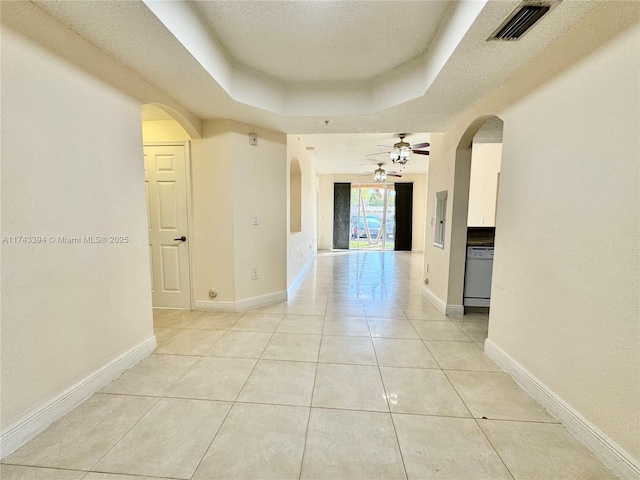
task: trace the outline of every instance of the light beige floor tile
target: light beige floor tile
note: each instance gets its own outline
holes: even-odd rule
[[[235,479],[241,480],[250,479],[297,479],[300,472],[309,414],[309,408],[271,405],[243,404],[236,402],[194,476],[194,480]]]
[[[406,292],[397,292],[394,296],[394,300],[402,307],[404,312],[405,308],[403,307],[418,307],[429,306],[433,308],[437,308],[432,304],[420,293],[413,294]]]
[[[484,346],[484,342],[488,335],[488,322],[472,321],[469,322],[465,321],[454,321],[455,324],[462,330],[477,344],[483,348]]]
[[[370,366],[326,364],[318,364],[313,397],[313,407],[340,408],[358,410],[381,411],[389,411],[378,367]]]
[[[368,337],[370,334],[369,328],[365,317],[358,317],[326,316],[324,322],[323,335],[362,336]]]
[[[467,341],[469,342],[472,340],[451,321],[420,321],[412,320],[411,322],[422,339],[429,340]]]
[[[316,367],[316,363],[260,360],[242,390],[237,401],[244,402],[302,406],[310,406],[311,402]]]
[[[126,371],[101,390],[106,393],[110,393],[157,396],[162,395],[177,382],[199,358],[191,356],[163,355],[152,354],[130,369]]]
[[[283,314],[261,314],[245,313],[229,330],[242,331],[267,332],[275,332],[283,318]]]
[[[552,416],[523,390],[505,373],[474,372],[456,371],[446,371],[447,376],[472,413],[474,417],[481,418],[549,422],[557,422]]]
[[[393,414],[393,418],[401,450],[409,479],[473,479],[496,480],[512,478],[508,471],[474,420],[469,419]]]
[[[168,310],[163,314],[154,319],[154,326],[166,328],[184,328],[190,324],[204,313],[203,311],[179,310]]]
[[[407,317],[411,320],[430,320],[434,321],[441,320],[443,321],[448,319],[447,318],[444,313],[440,312],[435,306],[431,306],[417,305],[409,305],[402,307],[403,311]]]
[[[488,323],[489,315],[485,313],[466,313],[462,316],[454,315],[449,315],[448,318],[454,321],[470,321],[484,323]]]
[[[228,357],[245,358],[259,358],[266,347],[272,335],[272,333],[254,332],[227,331],[214,345],[205,355],[208,356]]]
[[[378,362],[380,366],[400,367],[427,368],[440,368],[424,344],[421,340],[374,338],[373,340]]]
[[[318,302],[314,302],[300,301],[296,302],[294,301],[288,305],[286,310],[286,314],[291,315],[305,315],[324,316],[326,308],[326,302],[322,301]]]
[[[0,465],[0,477],[4,480],[78,480],[83,479],[86,472],[82,471],[55,469],[10,465]]]
[[[221,330],[209,330],[187,329],[183,329],[177,333],[158,347],[154,353],[160,354],[197,355],[204,355],[225,332]]]
[[[406,320],[392,320],[386,319],[370,318],[368,321],[370,331],[372,337],[410,339],[420,339],[419,335],[411,323]]]
[[[326,315],[329,316],[354,317],[365,317],[364,308],[361,302],[333,302],[331,303],[327,303],[326,310]]]
[[[461,370],[502,372],[502,369],[491,360],[484,352],[481,348],[474,344],[469,342],[433,341],[425,341],[428,348],[442,369]]]
[[[261,313],[280,314],[284,314],[287,309],[287,301],[277,303],[263,306],[249,310],[247,313]]]
[[[347,480],[402,479],[406,478],[391,418],[388,413],[315,409],[311,413],[302,469],[301,479],[343,479]]]
[[[304,315],[289,315],[285,315],[283,320],[276,331],[278,333],[288,333],[311,334],[322,334],[324,320],[324,316]]]
[[[479,420],[479,423],[496,450],[516,479],[531,480],[545,479],[564,480],[613,480],[617,478],[559,424],[545,424],[522,422]]]
[[[91,472],[81,479],[83,480],[167,480],[160,477],[135,476],[116,474]]]
[[[321,337],[320,335],[292,334],[275,333],[272,337],[264,352],[261,357],[263,359],[317,362],[319,352]]]
[[[395,302],[387,301],[388,302],[368,303],[363,303],[365,314],[368,319],[373,318],[381,318],[397,320],[406,320],[406,317],[403,311]]]
[[[211,357],[202,357],[170,390],[165,396],[198,399],[234,401],[248,378],[256,363],[256,360],[250,359]]]
[[[324,335],[321,342],[319,361],[325,363],[336,363],[366,365],[377,365],[376,357],[370,337],[336,336],[328,336]]]
[[[173,336],[181,330],[177,328],[172,328],[154,327],[154,333],[156,337],[157,344],[159,345]]]
[[[180,399],[160,399],[147,415],[136,424],[93,469],[97,471],[136,475],[163,476],[188,479],[192,476],[232,405],[231,403]]]
[[[128,431],[158,400],[154,398],[95,394],[82,404],[18,450],[3,460],[7,463],[67,469],[89,470]]]
[[[171,311],[166,309],[161,309],[153,308],[152,311],[154,320],[166,315],[166,314]]]
[[[298,290],[289,300],[289,304],[299,304],[306,303],[321,304],[325,304],[327,299],[328,293],[327,291],[319,292],[310,290],[304,291]]]
[[[228,330],[242,315],[242,313],[236,312],[206,312],[187,326],[186,328],[199,329]]]
[[[404,368],[380,367],[391,411],[397,413],[404,413],[434,415],[468,417],[470,416],[468,410],[441,370],[432,370]]]

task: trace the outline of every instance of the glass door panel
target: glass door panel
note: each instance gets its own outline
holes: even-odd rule
[[[394,246],[395,220],[395,190],[393,184],[352,184],[351,197],[351,218],[350,249],[365,250],[383,250],[388,249],[393,250]]]

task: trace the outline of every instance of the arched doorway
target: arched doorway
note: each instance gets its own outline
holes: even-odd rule
[[[471,123],[459,141],[456,152],[454,191],[451,219],[451,253],[449,265],[449,279],[447,304],[459,306],[456,313],[460,315],[472,313],[489,315],[492,266],[495,244],[495,236],[502,143],[503,121],[495,115],[483,115]]]
[[[189,141],[193,138],[180,121],[168,112],[166,108],[161,108],[157,105],[146,104],[142,106],[142,128],[143,138],[145,186],[147,205],[147,223],[149,238],[149,260],[152,290],[152,303],[154,308],[178,308],[189,309],[193,306],[191,257],[193,253],[191,245],[193,237],[190,218],[191,200]],[[186,123],[191,131],[190,124]]]

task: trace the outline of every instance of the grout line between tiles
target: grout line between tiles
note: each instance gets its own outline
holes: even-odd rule
[[[202,462],[208,453],[216,438],[226,421],[230,413],[234,407],[238,398],[245,387],[249,379],[255,370],[256,366],[258,365],[259,359],[251,359],[256,361],[252,369],[248,376],[246,378],[242,386],[238,391],[234,399],[231,403],[230,407],[211,440],[204,453],[200,459],[193,473],[190,478],[193,478],[202,463]],[[272,338],[274,333],[272,335],[260,354],[260,357],[266,349]]]
[[[376,359],[379,374],[388,410],[395,436],[396,442],[402,463],[405,476],[406,479],[408,479],[408,474],[406,465],[404,460],[404,456],[401,448],[399,440],[395,423],[393,417],[389,400],[389,397],[382,373],[377,353],[373,339],[371,340],[372,345]]]
[[[458,391],[453,383],[445,373],[444,375],[447,380],[469,412],[478,429],[479,429],[487,440],[502,463],[511,477],[515,479],[514,475],[511,471],[502,457],[479,424],[478,420],[473,414],[467,404],[462,397]]]
[[[131,427],[119,437],[105,453],[105,454],[100,457],[92,466],[88,471],[93,471],[95,468],[115,447],[140,421],[148,415],[151,410],[155,407],[162,397],[148,397],[151,398],[157,398],[149,407],[144,414],[140,416],[137,421],[135,421]]]

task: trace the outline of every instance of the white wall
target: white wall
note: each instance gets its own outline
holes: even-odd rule
[[[498,175],[500,171],[502,147],[502,143],[474,143],[472,151],[470,184],[469,189],[469,200],[467,225],[473,227],[495,227],[496,198],[498,183]]]
[[[41,235],[46,237],[96,235],[128,236],[126,244],[2,244],[2,431],[25,415],[153,335],[140,118],[140,104],[31,43],[8,28],[2,27],[2,236]]]
[[[286,229],[288,233],[287,274],[287,288],[291,287],[293,283],[311,260],[315,257],[317,250],[318,200],[319,193],[318,186],[318,177],[311,157],[307,150],[305,145],[298,135],[287,135],[287,178],[290,179],[289,170],[291,162],[294,158],[298,160],[301,172],[301,232],[291,232],[291,228]],[[288,184],[288,205],[291,200],[289,197],[290,189]]]
[[[638,168],[640,128],[639,110],[640,34],[637,3],[605,2],[599,8],[510,82],[463,114],[449,131],[432,137],[429,191],[445,190],[464,199],[463,184],[455,176],[465,177],[456,163],[457,145],[470,124],[483,115],[498,114],[504,121],[503,154],[498,210],[489,340],[563,401],[631,456],[640,459],[640,344],[638,292],[639,266]],[[458,303],[464,271],[454,266],[459,256],[448,243],[444,251],[428,245],[424,258],[429,265],[429,289],[448,305]],[[428,210],[432,215],[434,203],[430,194]],[[447,235],[456,235],[451,221]],[[467,153],[458,151],[459,161]],[[460,222],[466,224],[466,210]],[[449,219],[454,208],[450,201]]]
[[[613,44],[602,49],[506,111],[503,116],[506,134],[497,231],[492,297],[491,339],[543,380],[546,385],[640,459],[640,331],[638,295],[639,289],[639,139],[640,28]]]
[[[142,122],[143,143],[164,142],[170,142],[174,141],[179,142],[185,142],[190,140],[191,138],[182,126],[175,120],[150,120]]]
[[[267,295],[284,294],[287,274],[286,220],[287,216],[286,201],[287,168],[286,163],[286,135],[233,121],[203,121],[202,138],[190,140],[191,152],[193,227],[195,237],[191,243],[194,269],[196,308],[235,308],[237,302]],[[145,121],[143,125],[144,140],[154,142],[186,141],[190,137],[176,121]],[[258,133],[258,147],[249,145],[248,133]],[[209,289],[216,289],[219,295],[213,300],[208,297]],[[251,273],[254,268],[258,268],[259,278],[253,281]],[[258,225],[253,225],[253,216],[258,216]]]
[[[213,303],[228,302],[235,302],[236,295],[235,290],[234,256],[233,185],[233,163],[231,141],[227,125],[223,122],[203,122],[202,139],[191,142],[193,215],[195,239],[192,244],[194,259],[195,296],[196,302],[210,302],[208,291],[214,288],[220,293]]]
[[[228,122],[230,129],[233,163],[233,211],[234,227],[233,232],[235,267],[236,301],[278,293],[285,294],[287,283],[287,217],[288,211],[286,199],[287,191],[287,166],[286,135],[236,122]],[[258,137],[258,146],[249,145],[249,133],[256,133]],[[259,276],[257,280],[252,279],[252,269],[258,269]],[[253,216],[258,216],[259,225],[252,225]]]
[[[333,249],[333,183],[366,183],[366,179],[353,175],[339,175],[320,175],[319,184],[319,192],[318,249]],[[412,241],[412,251],[417,252],[423,251],[425,235],[426,217],[427,175],[417,175],[403,175],[400,183],[413,183]]]

